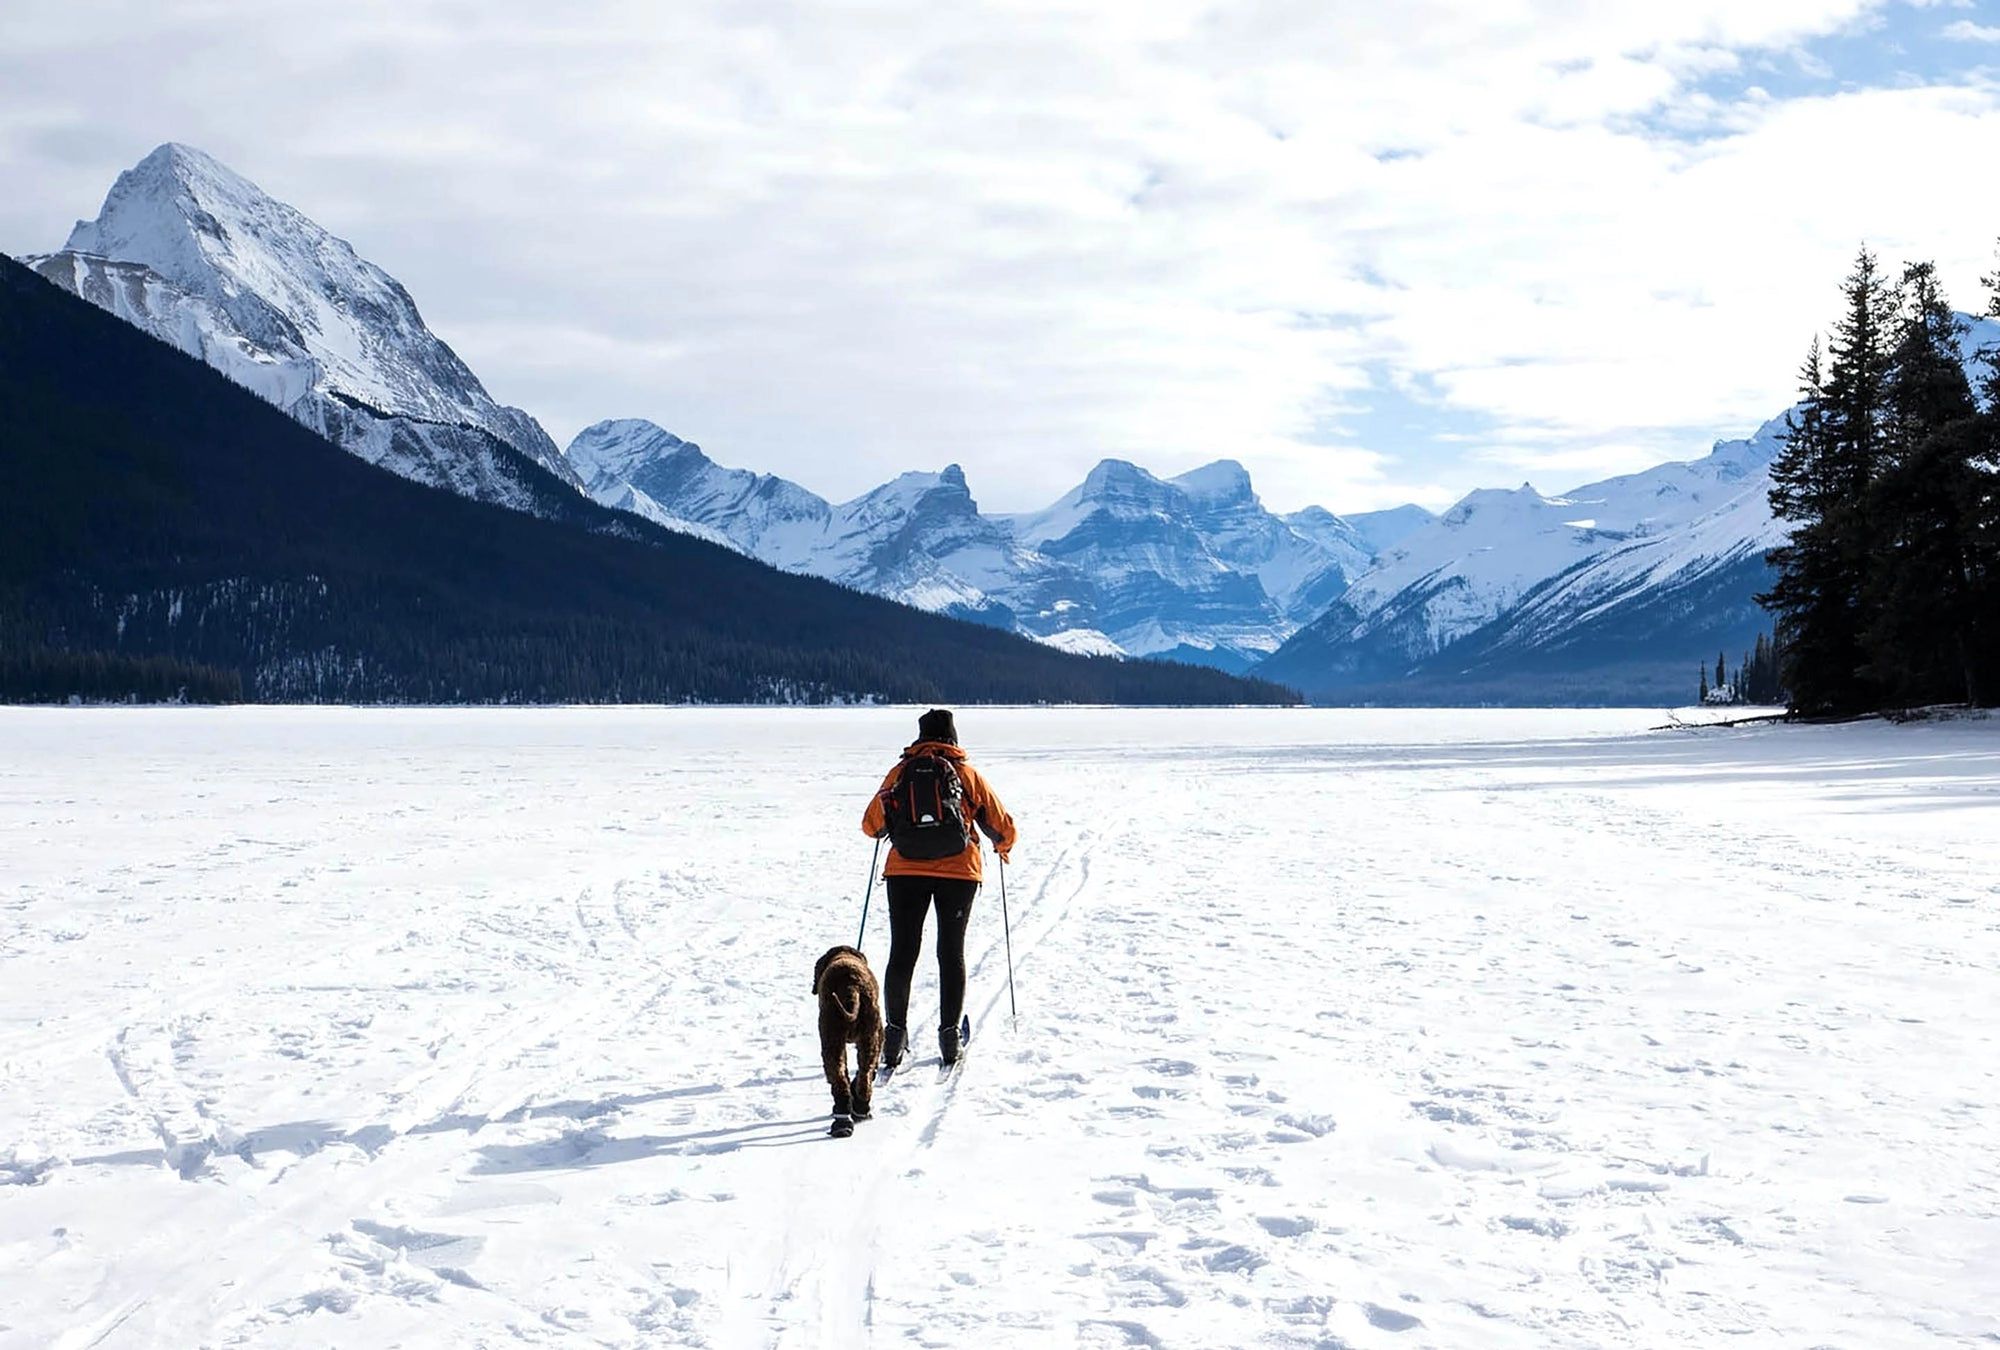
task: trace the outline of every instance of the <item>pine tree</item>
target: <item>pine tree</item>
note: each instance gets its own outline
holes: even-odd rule
[[[1708,700],[1709,688],[1707,668],[1704,664],[1699,668],[1699,685],[1698,702],[1705,705]]]
[[[1979,393],[1986,411],[2000,411],[2000,347],[1990,344],[1977,349],[1976,355],[1984,366],[1985,372],[1980,382]],[[2000,318],[2000,268],[1980,278],[1988,294],[1987,316]],[[1996,252],[2000,252],[2000,246],[1996,246]]]
[[[1779,681],[1777,652],[1771,636],[1760,632],[1740,673],[1743,700],[1750,703],[1767,705],[1781,702],[1783,691]]]
[[[2000,349],[1988,346],[1978,352],[1987,369],[1980,389],[1986,406],[1960,433],[1965,437],[1962,517],[1966,525],[1966,556],[1968,567],[1965,625],[1967,700],[1977,705],[2000,702]],[[1983,278],[1989,293],[1987,315],[2000,319],[2000,275],[2000,270]]]
[[[1820,342],[1815,337],[1801,371],[1801,404],[1787,415],[1784,445],[1772,461],[1770,501],[1774,516],[1793,525],[1786,542],[1768,552],[1765,559],[1777,574],[1770,590],[1755,598],[1773,613],[1780,645],[1785,653],[1781,681],[1791,693],[1794,711],[1823,712],[1835,704],[1839,685],[1827,672],[1847,656],[1834,532],[1829,518],[1837,508],[1829,467],[1825,384]]]
[[[1965,327],[1944,297],[1932,263],[1907,266],[1902,279],[1903,300],[1885,393],[1881,463],[1869,491],[1867,511],[1873,547],[1864,604],[1870,618],[1863,635],[1869,679],[1887,701],[1906,705],[1976,696],[1969,623],[1973,622],[1972,514],[1977,501],[1976,470],[1968,455],[1982,438],[1966,434],[1977,409],[1959,346]]]
[[[1802,373],[1803,406],[1788,418],[1786,446],[1773,461],[1771,503],[1775,515],[1794,524],[1789,542],[1766,555],[1779,574],[1770,591],[1757,599],[1776,614],[1784,661],[1783,678],[1795,711],[1818,715],[1853,712],[1871,706],[1875,694],[1866,677],[1867,580],[1873,547],[1867,512],[1869,491],[1882,462],[1890,357],[1887,325],[1892,315],[1892,297],[1879,275],[1874,257],[1864,247],[1842,289],[1848,308],[1835,327],[1824,369],[1816,341]]]
[[[1839,502],[1859,508],[1882,463],[1888,414],[1888,389],[1893,367],[1892,328],[1898,314],[1897,297],[1879,274],[1875,257],[1863,247],[1843,288],[1847,311],[1835,325],[1831,341],[1825,393],[1829,464]]]

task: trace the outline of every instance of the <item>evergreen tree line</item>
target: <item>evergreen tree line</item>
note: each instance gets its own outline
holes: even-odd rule
[[[1777,704],[1783,697],[1778,653],[1773,637],[1768,633],[1758,633],[1752,651],[1743,653],[1733,674],[1728,671],[1725,653],[1718,653],[1713,670],[1713,685],[1707,666],[1702,668],[1699,675],[1699,700],[1704,703],[1714,702],[1756,704]]]
[[[69,577],[22,592],[0,588],[0,702],[236,700],[299,703],[839,703],[864,698],[892,702],[1042,702],[1152,704],[1292,701],[1290,691],[1205,668],[1158,662],[1066,657],[993,630],[972,628],[971,635],[999,639],[982,651],[935,650],[920,658],[898,637],[863,632],[850,641],[811,646],[628,615],[570,611],[516,611],[500,623],[482,609],[438,604],[433,593],[365,577],[235,581],[116,595]]]
[[[0,650],[0,703],[123,702],[220,704],[243,702],[243,682],[237,671],[178,660],[172,657],[99,650],[77,651],[35,647],[18,650]]]
[[[1793,528],[1788,542],[1767,554],[1777,579],[1759,599],[1775,616],[1778,673],[1794,713],[1819,717],[1946,702],[1991,703],[2000,695],[2000,371],[1990,350],[1977,390],[1967,375],[1962,343],[1967,328],[1947,303],[1932,263],[1911,264],[1891,283],[1864,247],[1843,286],[1844,309],[1824,349],[1815,338],[1801,372],[1802,404],[1789,416],[1785,444],[1772,465],[1771,509]],[[1990,312],[2000,317],[2000,272],[1987,278]]]

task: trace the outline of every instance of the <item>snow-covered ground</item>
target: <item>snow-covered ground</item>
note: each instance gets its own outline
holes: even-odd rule
[[[513,1345],[1383,1347],[1974,1346],[2000,1338],[2000,723],[1653,731],[1654,712],[963,710],[962,733],[1023,826],[1008,891],[1019,1020],[1011,1019],[998,889],[974,912],[970,1006],[981,1028],[963,1073],[940,1084],[930,1044],[850,1141],[828,1140],[809,986],[815,956],[854,935],[869,850],[856,822],[879,773],[915,727],[911,710],[0,710],[0,1347]],[[935,1012],[930,966],[920,967],[913,1021]],[[885,954],[878,893],[867,948]]]

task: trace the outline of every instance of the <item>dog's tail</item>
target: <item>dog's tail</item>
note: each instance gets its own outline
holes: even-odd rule
[[[852,988],[847,991],[854,1001],[851,1006],[842,1000],[838,992],[832,992],[832,998],[843,1014],[850,1022],[859,1020],[861,1001],[861,990]]]

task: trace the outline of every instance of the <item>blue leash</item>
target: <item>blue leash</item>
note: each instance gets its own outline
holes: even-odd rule
[[[881,848],[881,837],[875,839],[875,848],[871,860],[864,895],[864,902],[859,930],[855,946],[858,950],[862,948],[869,905],[872,895],[873,883]]]

